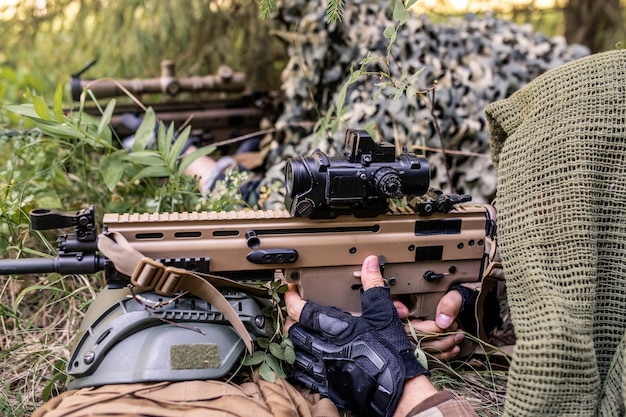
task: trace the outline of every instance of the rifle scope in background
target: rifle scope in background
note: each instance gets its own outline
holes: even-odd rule
[[[384,142],[376,143],[367,132],[360,130],[347,130],[343,157],[330,157],[318,149],[310,156],[290,159],[287,163],[285,171],[286,195],[285,204],[291,215],[315,218],[333,218],[341,214],[353,214],[358,217],[369,217],[385,213],[388,208],[387,198],[399,198],[409,195],[424,195],[429,189],[430,172],[428,161],[424,158],[405,151],[396,157],[394,145]]]
[[[175,73],[175,65],[173,61],[167,60],[161,62],[161,74],[160,78],[140,79],[115,79],[81,80],[80,76],[96,63],[93,61],[78,72],[72,75],[70,86],[73,101],[79,101],[84,88],[89,88],[96,98],[104,98],[121,96],[126,94],[124,90],[136,95],[153,93],[166,94],[173,97],[183,92],[223,92],[236,93],[243,92],[246,87],[246,77],[244,73],[233,71],[229,66],[220,66],[215,75],[211,75],[191,77],[177,77]]]

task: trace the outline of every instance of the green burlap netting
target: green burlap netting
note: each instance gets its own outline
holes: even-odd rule
[[[577,415],[623,415],[626,384],[623,372],[624,334],[626,323],[626,51],[619,50],[587,57],[549,71],[507,99],[489,105],[486,110],[490,126],[492,157],[498,176],[498,235],[510,302],[511,314],[517,337],[507,392],[505,416]]]

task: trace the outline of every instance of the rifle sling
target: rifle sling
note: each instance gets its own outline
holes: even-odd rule
[[[167,267],[160,262],[145,256],[131,246],[129,242],[118,232],[110,232],[106,236],[101,234],[98,240],[98,248],[115,266],[118,271],[131,277],[131,283],[140,289],[154,290],[158,295],[171,296],[180,291],[187,291],[205,300],[217,308],[233,326],[246,345],[248,351],[251,355],[253,351],[252,339],[238,315],[231,305],[213,283],[221,281],[225,280],[220,287],[234,287],[248,291],[253,288],[258,292],[261,288],[247,286],[241,283],[212,275],[209,276],[213,284],[196,273],[181,268]]]

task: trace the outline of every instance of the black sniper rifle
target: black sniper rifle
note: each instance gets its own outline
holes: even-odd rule
[[[160,102],[147,103],[144,107],[152,107],[158,119],[168,125],[173,122],[177,128],[188,123],[192,126],[191,136],[200,139],[202,145],[225,142],[230,139],[259,131],[261,121],[263,117],[274,118],[279,103],[274,94],[268,92],[246,93],[246,78],[244,73],[234,71],[229,67],[221,65],[215,75],[180,77],[176,75],[174,62],[168,60],[161,63],[161,76],[157,78],[135,79],[109,79],[85,80],[80,77],[94,65],[94,61],[72,75],[69,87],[73,100],[78,101],[85,88],[89,89],[96,98],[101,99],[122,96],[130,94],[138,96],[147,95],[157,95],[167,99]],[[137,126],[130,116],[135,115],[139,117],[146,111],[137,104],[118,104],[115,108],[110,124],[120,138],[134,134]],[[100,116],[100,110],[96,107],[87,107],[84,112]],[[173,100],[187,92],[187,99]],[[212,96],[205,96],[216,92],[218,97]]]

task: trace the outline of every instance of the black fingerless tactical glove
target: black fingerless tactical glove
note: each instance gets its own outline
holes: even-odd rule
[[[295,379],[327,396],[339,407],[356,411],[365,416],[392,416],[404,389],[405,379],[429,373],[415,358],[412,347],[390,297],[389,290],[383,287],[374,287],[362,293],[362,316],[355,317],[337,308],[321,306],[312,302],[307,302],[302,311],[299,323],[290,327],[289,336],[296,348],[296,366]]]

